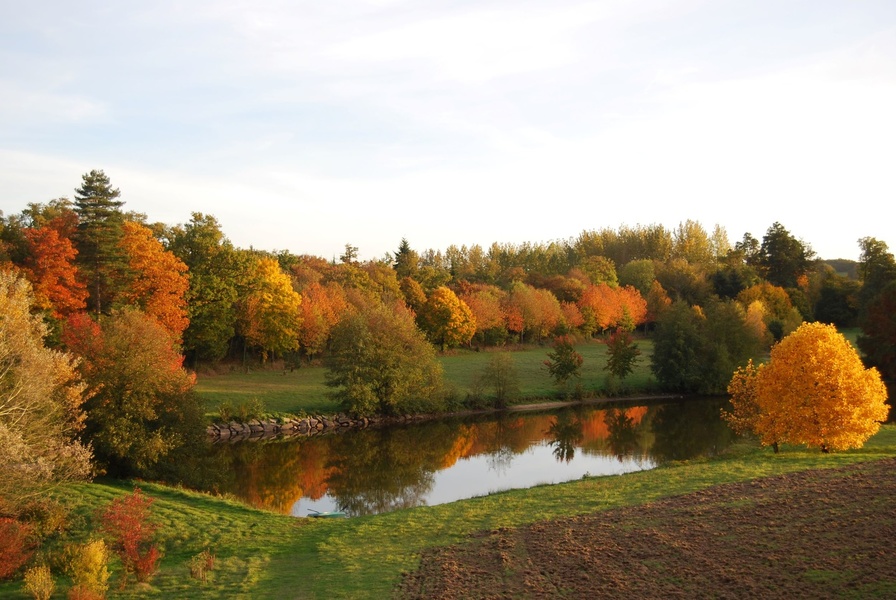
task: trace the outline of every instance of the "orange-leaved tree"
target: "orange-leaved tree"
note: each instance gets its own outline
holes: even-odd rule
[[[887,417],[886,389],[877,369],[865,369],[858,354],[849,342],[834,326],[817,323],[805,323],[773,347],[769,361],[755,369],[751,365],[735,372],[728,389],[732,396],[733,412],[722,414],[737,430],[751,430],[758,435],[763,445],[790,443],[818,447],[824,452],[861,447]]]
[[[123,224],[123,231],[119,246],[127,261],[127,277],[129,281],[119,299],[130,305],[136,306],[170,332],[174,339],[180,340],[189,323],[186,296],[189,289],[188,268],[180,259],[166,249],[154,236],[150,229],[138,223],[128,221]]]
[[[46,227],[24,229],[24,235],[28,244],[28,253],[23,266],[23,271],[33,286],[36,303],[38,307],[49,312],[57,319],[62,319],[71,314],[85,309],[88,294],[86,286],[79,278],[79,273],[74,261],[77,253],[71,240],[60,233],[60,229],[54,227],[52,220]]]

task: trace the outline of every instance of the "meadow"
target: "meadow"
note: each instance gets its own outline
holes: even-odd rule
[[[624,380],[624,385],[608,387],[605,367],[607,358],[606,345],[596,340],[580,343],[575,348],[583,357],[580,380],[558,388],[543,365],[551,346],[530,346],[503,350],[491,349],[486,351],[456,350],[440,355],[439,359],[444,369],[445,383],[454,396],[462,400],[474,387],[474,382],[495,352],[507,351],[511,354],[519,385],[518,403],[549,399],[564,399],[574,393],[577,383],[585,396],[606,396],[657,391],[650,369],[651,339],[641,339],[636,342],[642,353],[632,374]],[[276,366],[245,368],[234,367],[222,373],[202,373],[198,375],[196,389],[203,400],[207,417],[214,419],[220,415],[220,407],[225,404],[236,410],[240,405],[259,404],[268,414],[333,414],[339,412],[339,406],[328,397],[329,389],[325,384],[325,369],[318,365],[304,365],[300,368],[292,370]]]

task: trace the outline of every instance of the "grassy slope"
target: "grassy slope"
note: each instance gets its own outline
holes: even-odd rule
[[[896,426],[888,425],[861,450],[825,455],[815,451],[788,448],[779,455],[743,443],[721,458],[680,463],[655,470],[613,477],[591,478],[569,483],[514,491],[438,506],[409,509],[383,515],[344,520],[298,519],[254,510],[229,501],[152,484],[141,484],[143,491],[157,499],[152,509],[162,526],[159,535],[166,550],[161,571],[148,587],[131,586],[123,592],[113,590],[112,597],[251,598],[386,598],[403,572],[414,568],[421,549],[458,542],[475,531],[518,526],[546,519],[641,504],[662,497],[690,492],[712,485],[813,468],[825,468],[896,455]],[[64,496],[83,516],[115,495],[130,491],[128,483],[99,483],[71,486]],[[205,584],[189,578],[185,561],[208,546],[218,555],[218,567]],[[0,597],[21,597],[18,583],[0,584]]]
[[[305,367],[291,372],[276,370],[234,371],[228,374],[199,376],[196,388],[205,401],[206,413],[215,417],[222,402],[235,406],[256,399],[260,400],[267,411],[274,413],[338,413],[338,405],[327,397],[328,389],[324,384],[324,369],[320,367]],[[528,347],[511,353],[519,376],[520,400],[527,400],[557,397],[558,391],[543,364],[551,347]],[[481,372],[491,356],[491,352],[458,351],[439,357],[445,372],[445,381],[463,398],[469,390],[474,378]],[[606,354],[606,346],[596,341],[577,345],[577,350],[584,358],[581,383],[586,392],[592,395],[604,391]],[[626,379],[626,385],[634,390],[649,391],[653,384],[649,366],[652,344],[651,340],[640,340],[638,344],[643,353],[634,373]]]

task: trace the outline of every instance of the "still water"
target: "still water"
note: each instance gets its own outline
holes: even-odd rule
[[[445,503],[504,490],[574,480],[584,476],[613,475],[653,468],[663,462],[716,454],[730,444],[734,436],[719,416],[725,399],[689,399],[676,402],[635,406],[628,404],[579,406],[550,411],[489,414],[373,429],[347,431],[330,435],[214,445],[212,453],[226,476],[213,486],[219,491],[231,493],[253,506],[304,517],[311,511],[344,511],[351,516],[381,513],[402,508]]]

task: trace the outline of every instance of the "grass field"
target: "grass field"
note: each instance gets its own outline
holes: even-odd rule
[[[542,521],[637,505],[659,499],[705,489],[715,485],[810,469],[833,467],[896,456],[896,425],[885,426],[863,449],[825,455],[817,451],[785,447],[779,455],[743,441],[718,458],[677,463],[654,470],[612,477],[590,478],[568,483],[507,492],[444,505],[400,510],[389,514],[340,520],[299,519],[255,510],[228,500],[148,483],[138,483],[155,501],[152,511],[161,528],[157,535],[165,550],[160,571],[149,584],[131,585],[123,590],[115,589],[117,573],[113,575],[112,598],[382,598],[390,596],[403,573],[416,568],[422,550],[462,542],[476,532],[519,527]],[[77,512],[67,539],[85,539],[94,508],[132,489],[133,482],[100,482],[68,486],[59,497]],[[217,566],[205,583],[190,578],[186,561],[208,547],[217,556]],[[0,598],[25,598],[19,582],[0,583]],[[68,585],[57,575],[60,586]]]
[[[251,370],[235,369],[228,373],[199,375],[196,388],[203,400],[207,416],[212,417],[219,415],[219,406],[226,403],[234,407],[258,400],[267,412],[293,414],[301,412],[331,414],[339,411],[338,405],[327,397],[329,390],[324,383],[324,368],[317,366],[304,366],[293,371],[272,368]],[[520,386],[519,401],[562,397],[565,393],[556,386],[544,366],[550,346],[535,346],[511,351]],[[481,352],[459,350],[439,357],[444,369],[446,384],[462,399],[469,392],[474,380],[482,371],[495,350]],[[608,395],[606,387],[606,345],[593,341],[577,345],[576,349],[583,357],[580,384],[587,396]],[[634,372],[625,381],[626,388],[638,392],[653,392],[654,384],[649,365],[652,351],[652,340],[638,340],[638,345],[642,353]]]

